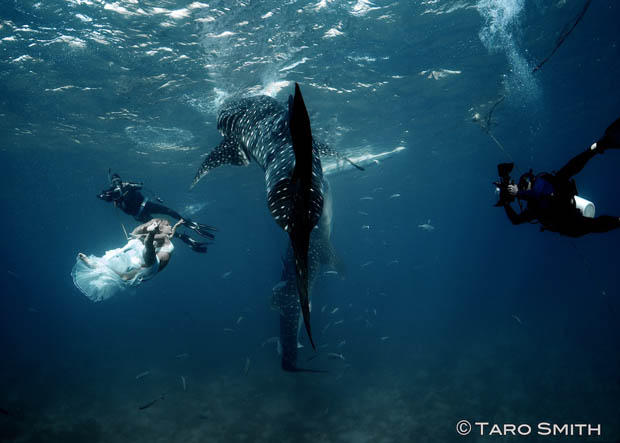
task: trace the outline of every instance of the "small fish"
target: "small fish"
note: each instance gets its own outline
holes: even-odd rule
[[[188,353],[180,353],[175,356],[176,359],[184,359],[190,356],[189,355]]]
[[[346,345],[346,339],[345,341],[344,339],[335,346],[338,348],[342,347]]]
[[[361,228],[363,230],[369,230],[370,228],[370,226],[368,225],[362,225]]]
[[[7,273],[11,276],[16,279],[20,279],[19,278],[18,274],[17,274],[14,272],[10,270],[7,270]]]
[[[332,352],[327,354],[328,357],[334,359],[340,359],[344,361],[346,360],[342,353],[334,353]]]
[[[376,308],[373,308],[373,312],[375,317],[377,316],[377,312]]]
[[[247,375],[249,371],[251,361],[249,356],[247,356],[246,359],[244,369],[244,374]]]
[[[339,308],[337,307],[333,309],[330,313],[330,314],[334,314],[338,312],[339,310]]]
[[[147,370],[147,371],[142,372],[136,375],[135,378],[137,380],[138,380],[147,376],[150,374],[150,371]]]
[[[237,325],[239,325],[239,324],[244,318],[243,316],[239,316],[236,322]]]
[[[344,321],[342,318],[341,320],[334,322],[334,326],[339,325],[345,322]]]
[[[268,344],[277,342],[278,340],[279,342],[279,337],[275,336],[267,338],[265,341],[262,342],[261,347],[263,347]]]
[[[389,336],[382,336],[384,337],[380,337],[381,342],[382,341],[385,341],[389,339]]]
[[[518,325],[522,325],[522,321],[517,315],[513,314],[512,317],[514,319],[520,324]]]
[[[390,194],[389,199],[393,199],[401,197],[401,194],[400,193],[396,193],[391,195]]]
[[[224,333],[225,332],[229,332],[232,333],[236,332],[236,330],[231,328],[223,328]]]
[[[319,345],[317,348],[319,349],[323,349],[329,346],[328,343],[324,343],[326,344]]]
[[[338,275],[338,272],[333,270],[329,270],[324,272],[324,275]]]
[[[147,409],[154,405],[157,401],[161,399],[162,401],[164,398],[164,394],[162,394],[160,398],[157,398],[139,407],[139,410],[142,410]]]
[[[368,216],[370,214],[364,211],[357,211],[357,213],[364,216]]]
[[[364,196],[366,197],[361,197],[360,200],[365,201],[366,201],[374,200],[374,197],[368,196]]]
[[[436,228],[430,224],[431,222],[430,218],[427,222],[428,223],[418,225],[419,228],[428,232],[432,231]]]
[[[30,307],[26,310],[29,310],[27,311],[33,313],[37,313],[39,312],[36,308]]]
[[[393,261],[388,262],[386,266],[390,266],[395,265],[400,263],[398,259],[394,259],[396,260],[391,260]]]
[[[232,271],[228,271],[221,275],[222,280],[223,279],[227,279],[232,273]]]
[[[365,263],[361,265],[361,268],[364,268],[373,264],[375,262],[373,261],[369,261],[365,262]]]
[[[332,322],[330,322],[324,326],[322,330],[322,334],[325,334],[326,330],[331,326]]]
[[[321,313],[324,313],[327,307],[327,305],[323,305],[321,309]]]
[[[186,380],[184,376],[180,376],[181,381],[182,385],[183,391],[186,391]]]

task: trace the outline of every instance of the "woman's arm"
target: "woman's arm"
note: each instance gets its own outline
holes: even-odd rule
[[[149,232],[147,232],[147,228],[154,223],[158,222],[154,219],[140,225],[134,229],[131,233],[132,236],[138,236],[145,235]]]
[[[146,234],[146,229],[147,225],[151,222],[147,222],[136,227],[131,233],[132,236],[137,236],[142,234]]]
[[[172,227],[170,232],[169,234],[163,233],[158,234],[155,236],[155,240],[158,241],[169,239],[171,239],[175,234],[176,230],[184,221],[185,220],[181,219]]]
[[[169,237],[171,238],[175,235],[177,227],[184,223],[184,221],[185,220],[181,219],[172,227],[172,231],[170,236]]]

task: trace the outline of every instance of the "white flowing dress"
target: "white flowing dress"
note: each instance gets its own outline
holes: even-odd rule
[[[145,245],[138,239],[132,239],[123,247],[107,251],[101,258],[93,255],[88,256],[88,261],[91,266],[86,265],[81,259],[77,258],[71,274],[76,287],[92,301],[103,301],[131,288],[151,278],[158,272],[160,260],[157,256],[154,264],[150,267],[144,267],[144,255]],[[136,272],[134,277],[125,281],[120,275],[132,273]]]

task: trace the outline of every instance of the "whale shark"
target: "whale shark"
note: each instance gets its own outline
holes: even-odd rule
[[[315,348],[311,332],[308,293],[308,255],[310,236],[323,211],[323,177],[321,156],[342,157],[325,144],[313,139],[308,113],[298,84],[296,82],[294,96],[289,96],[288,110],[273,98],[266,96],[257,96],[227,101],[223,104],[217,119],[217,128],[225,138],[207,156],[196,174],[190,189],[202,178],[213,169],[224,164],[247,166],[253,161],[264,170],[268,208],[275,221],[289,236],[294,258],[298,294],[305,326],[311,345]]]
[[[295,273],[295,260],[292,248],[289,244],[282,260],[283,266],[280,281],[274,286],[271,301],[273,308],[279,312],[280,332],[281,365],[283,370],[296,372],[300,371],[323,372],[309,369],[300,369],[297,365],[297,353],[300,346],[298,339],[300,320],[300,307],[297,295],[297,283]],[[336,253],[331,242],[332,216],[332,195],[329,183],[325,177],[323,183],[324,200],[323,211],[318,224],[311,234],[309,247],[308,262],[308,290],[310,295],[319,274],[322,266],[328,266],[342,277],[346,274],[344,265]]]

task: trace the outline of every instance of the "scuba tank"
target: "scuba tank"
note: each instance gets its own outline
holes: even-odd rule
[[[577,195],[574,195],[573,199],[575,206],[581,213],[585,217],[590,218],[594,218],[595,214],[595,207],[594,203]]]

